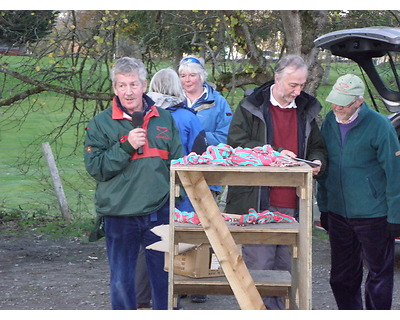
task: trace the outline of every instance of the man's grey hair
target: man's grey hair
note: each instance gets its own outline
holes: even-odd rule
[[[185,100],[184,92],[178,75],[173,69],[169,68],[165,68],[158,71],[153,77],[150,83],[149,88],[149,92],[156,92],[167,95],[176,97],[181,101]]]
[[[140,81],[144,84],[147,78],[147,72],[145,66],[140,60],[133,58],[128,57],[125,57],[118,59],[113,66],[110,73],[110,77],[113,85],[115,84],[116,80],[116,74],[121,74],[125,75],[132,74],[137,74],[139,78]]]
[[[288,68],[291,68],[293,72],[303,68],[307,70],[308,72],[308,67],[303,58],[297,55],[288,55],[280,59],[277,63],[275,69],[275,75],[279,76],[285,72]]]

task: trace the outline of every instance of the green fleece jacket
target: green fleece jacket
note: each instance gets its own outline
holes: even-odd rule
[[[147,141],[140,156],[127,140],[128,132],[133,129],[131,120],[124,118],[122,110],[118,108],[114,99],[112,107],[105,110],[94,117],[89,123],[86,129],[86,135],[84,157],[85,165],[88,172],[97,182],[95,201],[96,210],[99,216],[138,216],[151,214],[159,209],[169,200],[170,183],[170,163],[172,159],[178,159],[184,155],[179,132],[169,111],[154,106],[145,114],[143,127],[147,133]],[[144,96],[148,103],[153,103],[150,98]]]
[[[328,113],[321,127],[321,131],[326,144],[328,155],[328,165],[324,175],[318,179],[318,191],[317,198],[320,211],[325,212],[329,211],[347,218],[370,218],[387,216],[388,223],[400,224],[400,147],[398,138],[393,127],[387,118],[369,108],[366,103],[363,103],[354,127],[347,132],[343,145],[338,124],[332,111]]]

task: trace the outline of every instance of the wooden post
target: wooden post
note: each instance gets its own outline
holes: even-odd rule
[[[68,222],[71,222],[72,216],[68,206],[62,185],[61,181],[51,148],[49,142],[42,143],[42,148],[49,168],[53,183],[54,188],[57,198],[60,210],[64,219]]]

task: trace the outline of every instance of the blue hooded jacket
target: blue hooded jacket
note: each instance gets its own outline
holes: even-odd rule
[[[214,90],[211,86],[206,83],[202,84],[206,88],[206,92],[198,99],[194,103],[190,108],[194,110],[206,134],[207,141],[209,145],[217,145],[221,143],[227,144],[227,138],[232,116],[231,108],[226,100],[219,92]]]

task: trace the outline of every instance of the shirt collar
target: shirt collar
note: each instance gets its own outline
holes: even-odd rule
[[[344,122],[340,120],[336,117],[336,114],[335,117],[337,122],[341,124],[349,124],[353,122],[355,120],[356,120],[360,111],[360,108],[357,108],[357,109],[349,119]]]
[[[277,106],[283,109],[296,108],[297,108],[297,106],[295,102],[295,99],[287,106],[284,107],[280,105],[278,101],[277,101],[273,95],[273,93],[272,89],[275,85],[274,83],[270,88],[270,101],[272,105]]]
[[[191,108],[192,106],[193,105],[202,98],[205,99],[207,97],[207,93],[208,93],[207,89],[204,85],[203,87],[204,89],[200,96],[191,103],[190,99],[186,97],[187,102],[187,107]],[[186,96],[186,94],[184,95]]]
[[[116,95],[113,99],[112,104],[112,119],[127,119],[131,120],[132,119],[130,115],[122,109],[126,109],[122,107],[117,96]],[[149,102],[144,95],[143,102],[143,106],[144,110],[143,112],[145,117],[151,110],[156,116],[158,116],[158,112],[155,106],[154,107],[148,103],[153,101],[149,98]]]

